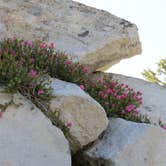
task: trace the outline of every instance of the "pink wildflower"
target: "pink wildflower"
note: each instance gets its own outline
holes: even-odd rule
[[[71,123],[73,122],[69,122],[65,125],[69,128],[71,128],[73,124]]]
[[[47,44],[43,42],[41,43],[40,44],[40,48],[45,49],[47,46]]]
[[[33,45],[32,41],[28,40],[24,43],[28,46],[32,46]]]
[[[16,36],[14,36],[10,39],[13,41],[16,40]]]
[[[109,87],[106,91],[107,94],[111,94],[112,92],[112,91]]]
[[[100,83],[103,83],[103,78],[99,78],[96,80]]]
[[[121,96],[117,96],[117,98],[116,96],[117,100],[121,100]]]
[[[135,107],[136,106],[132,104],[128,104],[130,105],[126,106],[125,110],[128,112],[134,111],[133,110]]]
[[[36,61],[35,60],[34,58],[31,58],[30,61],[32,64]]]
[[[111,86],[115,86],[116,84],[117,83],[113,82],[112,81]]]
[[[7,55],[9,51],[8,48],[5,48],[5,52]]]
[[[37,95],[40,95],[44,93],[45,92],[41,89],[39,89],[37,93],[39,94]]]
[[[65,60],[65,64],[69,65],[73,63],[72,62],[71,60],[67,60],[66,62]]]
[[[88,67],[83,67],[83,71],[84,73],[88,73],[89,69]]]
[[[104,93],[103,91],[99,91],[98,93],[101,97]]]
[[[139,113],[141,111],[138,109],[136,109],[136,113]]]
[[[129,88],[129,86],[127,85],[125,85],[125,88]]]
[[[49,47],[52,49],[54,49],[55,46],[53,42],[51,42]]]
[[[124,92],[121,96],[121,99],[123,99],[127,98],[127,94],[125,93]]]
[[[106,84],[102,85],[105,87],[103,88],[107,88],[107,85]]]
[[[80,88],[83,90],[85,90],[85,86],[84,85],[80,85]]]
[[[114,102],[112,105],[113,109],[115,106]]]
[[[166,125],[163,125],[162,127],[165,131],[166,129]]]
[[[31,69],[29,73],[30,76],[32,77],[36,77],[37,76],[37,72],[35,70]]]
[[[106,94],[104,94],[100,96],[104,99],[108,97],[108,95]]]
[[[140,105],[143,104],[143,103],[140,99],[138,102]]]
[[[142,92],[138,91],[137,93],[138,95],[142,95]]]
[[[15,56],[16,54],[16,53],[13,49],[11,52],[12,56]]]

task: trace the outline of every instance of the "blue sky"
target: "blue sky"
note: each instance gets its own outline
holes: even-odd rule
[[[118,64],[109,69],[110,72],[118,73],[131,76],[142,78],[141,72],[145,69],[149,68],[154,70],[156,67],[156,63],[162,58],[166,58],[166,4],[166,0],[111,0],[75,0],[77,1],[97,8],[106,10],[113,14],[128,20],[134,23],[138,26],[140,38],[142,45],[143,50],[142,54],[126,60],[123,60]]]

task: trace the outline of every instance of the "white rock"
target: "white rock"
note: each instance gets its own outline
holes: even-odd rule
[[[138,123],[128,121],[121,119],[117,119],[111,118],[108,127],[103,137],[99,140],[94,143],[94,145],[84,152],[84,158],[86,162],[86,166],[143,166],[165,166],[166,160],[166,132],[162,129],[148,124]]]
[[[133,56],[141,53],[141,45],[139,39],[136,25],[102,10],[98,10],[73,1],[67,0],[51,0],[47,1],[43,0],[35,0],[31,1],[23,0],[13,0],[11,1],[1,0],[0,7],[0,27],[3,27],[0,31],[2,37],[16,35],[23,38],[32,40],[37,39],[44,40],[48,42],[55,41],[56,48],[64,51],[69,54],[69,57],[72,57],[73,61],[78,61],[84,64],[90,65],[94,69],[107,65],[107,67],[116,63],[120,61],[121,59]]]
[[[57,97],[51,100],[50,109],[53,112],[58,112],[59,114],[59,119],[65,126],[69,123],[72,123],[71,127],[67,136],[67,138],[70,142],[72,151],[75,152],[80,149],[84,146],[93,141],[106,129],[108,122],[105,111],[104,110],[96,101],[87,94],[76,85],[75,84],[62,81],[56,79],[52,79],[51,82],[51,86],[53,89],[53,94]]]
[[[0,95],[0,104],[4,105],[8,103],[13,99],[14,104],[8,105],[5,112],[0,120],[0,166],[53,166],[57,165],[66,166],[71,166],[71,159],[69,147],[68,142],[65,138],[61,130],[54,126],[52,124],[48,118],[38,109],[29,101],[19,94],[15,94],[13,97],[9,94],[5,94],[1,92]]]
[[[141,107],[140,108],[140,114],[143,115],[147,116],[150,120],[150,122],[158,125],[160,120],[163,124],[166,124],[166,104],[165,100],[166,96],[166,88],[163,87],[159,85],[155,84],[139,79],[131,77],[129,77],[121,75],[113,74],[113,77],[111,78],[118,80],[122,83],[128,84],[130,87],[137,91],[141,91],[143,93],[142,98],[143,96],[143,103]],[[112,74],[111,75],[112,77]]]

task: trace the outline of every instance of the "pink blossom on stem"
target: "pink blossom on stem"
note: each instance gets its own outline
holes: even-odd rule
[[[140,99],[138,102],[140,105],[143,104],[143,103]]]
[[[13,41],[17,40],[16,39],[16,36],[15,35],[10,39]]]
[[[116,82],[112,82],[111,85],[114,86],[118,84]]]
[[[36,61],[35,60],[34,58],[31,58],[30,61],[32,64]]]
[[[80,88],[83,90],[85,90],[85,86],[84,85],[80,85]]]
[[[43,42],[41,43],[40,44],[40,48],[45,49],[47,46],[47,44]]]
[[[54,43],[52,42],[51,42],[49,47],[52,49],[56,48],[55,47]]]
[[[113,109],[115,106],[114,102],[112,105]]]
[[[106,84],[102,85],[105,87],[103,88],[108,88]]]
[[[103,91],[99,91],[98,93],[101,97],[104,93]]]
[[[30,76],[32,77],[36,77],[37,76],[37,72],[35,70],[31,69],[29,73]]]
[[[65,125],[69,128],[71,128],[73,124],[71,123],[73,122],[69,122]]]
[[[106,91],[107,94],[109,94],[113,93],[112,90],[113,89],[108,88]]]
[[[105,99],[109,96],[107,94],[103,94],[102,96],[101,94],[102,99]]]
[[[99,78],[96,80],[100,83],[103,83],[103,78]]]
[[[71,60],[67,60],[66,59],[65,64],[69,65],[73,63],[72,62]]]
[[[134,111],[133,110],[135,107],[136,106],[132,104],[128,104],[130,105],[126,106],[125,110],[128,112]]]
[[[142,95],[142,92],[138,91],[137,93],[138,95]]]
[[[41,95],[45,92],[41,89],[39,89],[37,93],[39,94],[37,95]]]
[[[141,111],[138,109],[136,109],[136,113],[139,113]]]
[[[83,69],[82,69],[84,73],[88,73],[89,69],[88,67],[83,67]]]
[[[28,46],[32,46],[33,45],[32,41],[28,40],[24,43]]]
[[[13,49],[11,52],[12,56],[15,56],[16,54],[16,53]]]
[[[121,87],[125,85],[123,83],[119,85],[121,86]]]
[[[9,50],[8,48],[5,48],[5,53],[8,54]]]
[[[127,85],[125,85],[125,88],[129,88],[129,86]]]
[[[116,98],[117,100],[121,100],[121,96],[117,96]]]
[[[166,129],[166,125],[163,125],[162,127],[165,131]]]
[[[124,92],[121,96],[121,99],[123,99],[127,98],[127,94],[125,93]]]

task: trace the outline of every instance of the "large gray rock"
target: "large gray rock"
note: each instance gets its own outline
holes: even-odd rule
[[[116,63],[120,61],[121,59],[133,56],[141,53],[141,45],[139,39],[136,25],[133,24],[123,19],[117,17],[107,12],[90,7],[84,5],[70,0],[48,0],[50,1],[42,0],[13,0],[11,1],[1,0],[0,5],[0,37],[5,37],[13,35],[16,35],[23,38],[32,40],[37,39],[44,40],[48,42],[52,41],[55,42],[56,48],[66,52],[70,55],[74,61],[78,61],[84,64],[90,65],[94,69],[107,65],[107,67]]]
[[[65,125],[69,127],[69,130],[67,135],[66,136],[70,143],[72,151],[75,152],[80,149],[84,146],[97,139],[98,136],[106,129],[108,122],[105,111],[104,110],[96,101],[87,94],[78,86],[72,83],[70,83],[55,79],[51,79],[51,86],[53,89],[53,95],[56,97],[51,100],[50,105],[50,111],[54,113],[53,115],[57,116],[58,113],[58,119],[65,127]]]
[[[0,99],[1,109],[3,108],[7,109],[0,120],[0,165],[3,166],[55,166],[60,164],[62,166],[71,166],[71,159],[69,147],[68,142],[65,138],[61,130],[54,126],[52,124],[48,118],[46,118],[44,114],[38,109],[29,101],[19,94],[14,94],[14,96],[4,93],[0,92]]]
[[[122,83],[128,84],[130,87],[137,91],[141,91],[143,93],[142,98],[143,96],[143,103],[141,107],[140,108],[140,114],[146,116],[147,116],[151,123],[159,124],[160,120],[163,124],[166,124],[166,101],[165,103],[166,95],[166,88],[159,85],[155,84],[139,79],[131,77],[123,76],[124,75],[111,74],[112,78],[118,80]]]
[[[115,119],[111,118],[108,127],[103,137],[95,142],[94,145],[84,152],[84,160],[78,160],[85,162],[83,165],[90,166],[165,166],[166,162],[166,133],[163,129],[146,124],[132,122],[121,119]]]

